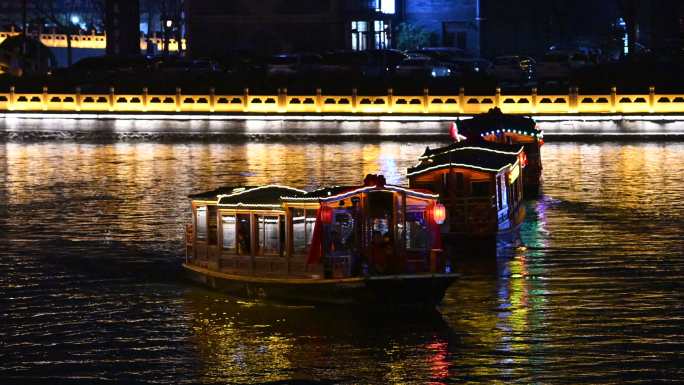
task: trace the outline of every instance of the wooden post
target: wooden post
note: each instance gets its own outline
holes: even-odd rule
[[[147,112],[148,108],[149,99],[148,96],[148,89],[149,88],[145,87],[142,89],[142,93],[141,97],[142,99],[143,109],[142,107],[143,112]]]
[[[180,112],[181,111],[182,101],[182,89],[179,87],[177,87],[176,90],[175,98],[176,106],[176,112]]]
[[[650,86],[649,89],[649,97],[648,101],[649,105],[649,113],[653,113],[654,111],[656,101],[655,92],[655,86]]]
[[[81,95],[81,89],[80,87],[76,87],[75,90],[76,94],[75,97],[76,111],[80,111],[81,109],[81,104],[82,100]]]
[[[465,89],[464,87],[460,87],[459,89],[458,102],[460,113],[463,114],[465,113],[465,103],[466,105],[465,96]]]
[[[610,94],[610,101],[609,99],[610,105],[610,109],[611,113],[615,113],[617,110],[617,88],[615,87],[611,87]]]
[[[249,99],[250,97],[249,88],[244,88],[243,93],[243,112],[248,112],[249,110],[250,104]]]
[[[286,245],[285,250],[287,271],[287,275],[290,275],[292,270],[291,265],[291,261],[293,249],[292,240],[292,222],[291,211],[286,204],[285,207],[285,221],[286,237],[285,241]]]
[[[213,87],[212,86],[209,90],[209,110],[211,113],[215,112],[216,97],[215,92],[215,88]]]
[[[283,92],[283,88],[278,88],[277,91],[277,109],[279,113],[281,113],[285,112],[286,108],[285,106],[287,101],[286,100],[286,96]]]
[[[431,249],[429,259],[430,257],[430,272],[433,273],[437,273],[438,271],[438,256],[439,250],[433,249]]]
[[[15,106],[14,107],[15,99],[15,90],[16,90],[15,86],[10,86],[9,91],[9,99],[8,108],[10,111],[14,110]]]
[[[428,88],[424,88],[423,91],[423,113],[428,113],[429,101],[429,90]]]
[[[534,113],[532,114],[537,113],[538,103],[538,89],[535,87],[534,86],[531,90],[531,105],[532,107],[531,112]]]
[[[256,265],[255,254],[257,250],[257,240],[256,238],[257,232],[256,215],[252,213],[249,214],[250,218],[250,271],[253,275],[256,270]]]
[[[43,86],[42,91],[42,107],[44,111],[48,110],[48,104],[49,100],[48,99],[49,97],[48,92],[48,88],[47,86]]]
[[[568,101],[569,109],[568,113],[577,113],[578,111],[578,88],[576,87],[570,87],[569,90],[569,103]]]
[[[109,90],[108,100],[109,104],[109,110],[111,113],[114,109],[115,95],[115,89],[114,87],[110,87]]]
[[[351,101],[352,107],[352,112],[355,113],[357,112],[357,107],[358,101],[357,92],[358,92],[357,88],[353,88],[352,91]]]
[[[393,113],[394,102],[393,89],[394,88],[388,88],[387,93],[387,97],[388,101],[387,106],[387,112],[389,113]]]
[[[316,110],[317,113],[321,113],[322,109],[323,100],[322,97],[322,92],[321,88],[316,88],[315,104]]]

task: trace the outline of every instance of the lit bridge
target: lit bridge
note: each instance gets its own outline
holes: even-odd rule
[[[167,114],[190,113],[217,114],[245,114],[266,115],[270,114],[327,115],[341,114],[362,116],[431,115],[470,115],[486,112],[494,106],[509,114],[564,116],[601,115],[623,115],[684,114],[684,94],[659,94],[652,86],[647,94],[620,94],[614,87],[609,94],[582,94],[575,88],[571,88],[567,94],[538,94],[534,88],[529,94],[505,95],[498,88],[493,95],[468,95],[462,87],[456,95],[432,95],[426,88],[421,95],[394,95],[390,88],[385,95],[361,95],[354,90],[348,95],[326,95],[319,89],[313,94],[289,94],[286,89],[281,89],[275,94],[251,94],[249,88],[238,94],[218,94],[211,88],[207,94],[186,94],[179,88],[172,94],[149,93],[147,89],[142,89],[140,93],[118,93],[113,87],[106,93],[82,93],[77,89],[72,93],[52,93],[46,86],[38,93],[20,93],[11,87],[0,91],[0,112],[19,111],[23,112],[104,113],[154,113]]]

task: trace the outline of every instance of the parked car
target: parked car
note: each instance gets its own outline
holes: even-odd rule
[[[266,74],[270,77],[291,77],[299,75],[315,73],[319,71],[323,61],[321,55],[310,53],[287,53],[272,56],[266,65]]]
[[[397,65],[409,57],[401,51],[388,49],[381,50],[355,51],[336,51],[330,52],[324,55],[322,71],[330,73],[333,72],[341,72],[367,78],[382,78],[391,75],[394,71]]]
[[[494,59],[489,73],[498,80],[504,82],[514,82],[521,83],[531,81],[535,76],[535,60],[526,56],[510,55],[512,56],[499,56]]]
[[[569,78],[573,71],[591,64],[589,57],[584,53],[576,51],[559,51],[555,50],[549,52],[537,61],[537,77],[539,81],[564,81]]]
[[[184,58],[173,56],[163,56],[152,59],[154,63],[152,67],[157,71],[163,73],[183,73],[187,72],[198,73],[204,73],[217,72],[222,70],[221,66],[215,61],[211,59],[201,59],[191,60]]]
[[[441,77],[448,77],[452,75],[452,71],[449,64],[435,60],[429,57],[421,56],[406,59],[396,66],[395,72],[395,76],[404,78],[415,77],[425,78],[430,77],[436,78]]]
[[[490,69],[492,63],[486,59],[476,58],[468,54],[464,51],[460,49],[451,47],[427,47],[416,50],[408,51],[408,55],[416,55],[427,56],[438,61],[447,62],[455,65],[460,73],[487,73]],[[455,70],[452,67],[452,72]]]

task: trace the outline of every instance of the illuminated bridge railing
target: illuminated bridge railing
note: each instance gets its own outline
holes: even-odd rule
[[[571,88],[569,94],[540,95],[533,89],[529,95],[503,95],[499,89],[492,95],[466,95],[464,88],[454,95],[430,95],[427,89],[420,95],[407,96],[394,94],[391,89],[384,95],[359,95],[354,89],[350,95],[326,95],[319,89],[315,94],[303,95],[289,95],[286,89],[279,90],[277,94],[251,94],[247,88],[242,94],[229,95],[217,94],[212,90],[207,94],[184,94],[180,88],[173,94],[151,94],[144,88],[140,94],[119,94],[112,88],[108,93],[86,94],[77,90],[73,93],[52,93],[45,87],[41,93],[19,93],[12,87],[5,92],[0,92],[0,111],[105,112],[197,113],[310,114],[433,114],[475,114],[485,112],[494,107],[499,107],[504,113],[519,114],[641,114],[684,113],[684,94],[657,94],[653,86],[647,94],[618,94],[614,88],[610,94],[580,94],[576,88]]]
[[[71,48],[97,49],[106,50],[106,35],[84,34],[75,34],[71,36]],[[42,43],[49,47],[56,48],[68,48],[67,35],[63,34],[56,34],[44,33],[39,35]],[[148,40],[151,44],[155,45],[157,50],[162,51],[164,47],[164,39],[155,37],[148,38],[141,38],[140,47],[143,51],[147,50]],[[0,32],[0,43],[2,43],[6,38],[19,35],[19,32],[7,31],[9,32]],[[173,52],[178,51],[178,41],[174,39],[169,39],[169,51]],[[186,47],[186,42],[184,38],[180,41],[184,50]],[[29,34],[33,37],[36,37],[36,34]]]

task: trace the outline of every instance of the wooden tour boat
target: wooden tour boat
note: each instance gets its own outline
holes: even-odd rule
[[[494,143],[520,145],[524,147],[524,160],[523,164],[525,168],[523,178],[524,194],[525,198],[533,198],[539,195],[542,176],[542,164],[540,147],[544,144],[543,133],[537,126],[535,121],[528,117],[504,114],[497,108],[493,108],[486,113],[477,115],[471,119],[457,121],[455,125],[458,132],[452,132],[452,136],[457,136],[471,142],[478,142],[482,140]]]
[[[383,176],[368,175],[363,186],[326,188],[309,192],[289,187],[274,185],[257,187],[223,188],[191,196],[193,223],[186,228],[186,261],[183,265],[192,280],[241,297],[313,304],[386,305],[434,305],[441,301],[446,289],[456,278],[447,259],[443,257],[439,224],[444,220],[444,207],[436,201],[438,196],[430,192],[385,184]]]
[[[437,149],[427,148],[416,166],[409,168],[407,173],[410,188],[427,189],[438,193],[441,201],[446,207],[446,219],[441,231],[451,237],[470,239],[493,240],[498,235],[510,233],[519,227],[524,218],[524,209],[522,205],[522,181],[524,154],[523,145],[508,145],[482,141],[478,142],[462,141]]]

